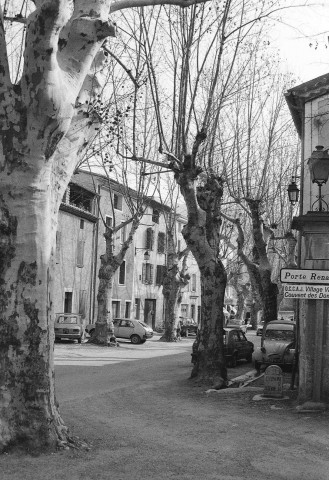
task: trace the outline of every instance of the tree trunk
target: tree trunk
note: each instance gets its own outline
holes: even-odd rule
[[[7,185],[2,181],[0,203],[2,219],[0,229],[1,251],[0,276],[1,280],[0,299],[1,308],[0,325],[0,348],[1,371],[0,406],[1,427],[0,436],[0,451],[10,446],[18,445],[29,450],[39,450],[57,447],[68,440],[68,434],[59,414],[55,397],[53,355],[54,331],[54,315],[52,305],[52,273],[53,269],[58,205],[57,191],[58,185],[51,182],[51,167],[45,168],[38,180],[30,173],[8,175]]]
[[[200,271],[201,289],[201,325],[197,337],[197,344],[196,361],[191,376],[202,383],[210,385],[217,389],[225,387],[227,382],[227,372],[225,363],[223,339],[224,313],[223,314],[224,299],[227,277],[225,269],[219,257],[220,231],[221,220],[220,215],[220,209],[223,190],[222,179],[211,173],[207,175],[202,185],[196,187],[196,180],[201,170],[195,163],[195,157],[185,154],[184,161],[179,169],[175,170],[175,176],[185,200],[188,213],[188,221],[182,230],[182,234],[198,265]],[[201,133],[196,142],[203,141]]]
[[[167,234],[167,247],[168,251],[167,260],[167,270],[163,280],[163,291],[165,307],[165,330],[164,335],[159,339],[162,341],[172,342],[177,340],[177,325],[179,320],[178,315],[182,297],[182,288],[187,285],[190,277],[186,272],[186,263],[188,252],[188,250],[180,253],[176,253],[176,248],[173,231],[175,225],[170,225]],[[182,256],[183,260],[181,270],[179,268],[179,261]]]

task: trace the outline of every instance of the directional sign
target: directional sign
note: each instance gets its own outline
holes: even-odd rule
[[[321,300],[329,299],[329,286],[325,285],[297,284],[283,284],[284,298],[291,298],[308,299],[306,300],[315,299],[323,299]]]
[[[329,270],[305,269],[292,269],[282,268],[280,274],[280,279],[282,283],[305,284],[316,284],[329,285]]]

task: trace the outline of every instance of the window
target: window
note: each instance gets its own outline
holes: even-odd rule
[[[196,292],[196,274],[192,274],[191,279],[191,290],[192,292]]]
[[[191,304],[191,317],[194,321],[195,319],[195,304]]]
[[[163,283],[163,279],[166,273],[166,266],[164,265],[157,265],[156,270],[156,285],[162,285]]]
[[[152,264],[148,263],[144,263],[142,267],[142,283],[147,284],[152,284],[153,282],[153,270],[154,268]]]
[[[187,317],[188,309],[188,304],[181,304],[181,316],[185,318]]]
[[[159,222],[159,211],[155,209],[153,209],[152,220],[152,222],[158,224]]]
[[[65,292],[64,301],[64,313],[72,313],[72,305],[73,293],[71,292]]]
[[[150,226],[146,231],[146,241],[145,246],[147,250],[153,250],[154,238],[154,232],[152,228]]]
[[[77,245],[77,267],[82,268],[84,264],[84,240],[78,240]]]
[[[84,229],[84,220],[82,219],[80,219],[80,229]]]
[[[125,265],[125,261],[123,261],[120,266],[119,269],[119,285],[124,285],[125,283],[125,269],[126,269]]]
[[[114,209],[122,211],[122,196],[116,193],[114,193],[113,196],[113,203]]]
[[[130,318],[131,308],[131,303],[130,301],[126,301],[125,308],[125,318]]]
[[[108,216],[106,216],[105,219],[106,226],[111,227],[112,227],[112,217]]]
[[[140,298],[135,298],[135,318],[139,320],[140,318]]]
[[[165,253],[165,233],[163,232],[159,232],[158,235],[158,241],[157,248],[157,252],[162,254]]]
[[[113,319],[118,318],[120,318],[120,301],[112,301],[112,317]]]

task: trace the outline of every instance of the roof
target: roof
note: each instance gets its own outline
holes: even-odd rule
[[[290,89],[286,92],[285,97],[297,131],[300,137],[302,136],[303,114],[305,103],[329,93],[329,73],[328,73]]]
[[[105,188],[109,189],[109,182],[111,187],[114,191],[118,192],[124,195],[124,186],[115,180],[104,175],[96,172],[92,172],[80,169],[75,172],[70,182],[81,186],[87,190],[92,191],[95,195],[97,190],[97,184]],[[165,210],[170,211],[170,207],[156,200],[152,197],[144,196],[144,202],[160,210]],[[128,188],[129,195],[133,198],[138,198],[138,194],[134,189]]]

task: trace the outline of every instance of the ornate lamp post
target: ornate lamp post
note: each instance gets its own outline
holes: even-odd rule
[[[291,178],[291,182],[288,186],[287,192],[288,192],[289,201],[291,204],[292,205],[296,205],[297,202],[298,204],[299,196],[299,188],[297,187],[296,180],[297,177],[293,177]]]
[[[312,182],[317,184],[319,188],[319,194],[316,201],[312,205],[312,211],[316,210],[320,212],[324,212],[329,210],[328,204],[323,198],[321,189],[323,185],[327,182],[329,174],[329,159],[328,150],[324,150],[324,146],[316,146],[316,150],[312,152],[312,154],[308,161],[308,164],[311,176]],[[318,203],[319,204],[318,208],[314,209],[314,205]]]
[[[293,176],[291,182],[288,186],[288,188],[287,190],[290,203],[294,206],[297,202],[298,204],[299,197],[299,193],[300,191],[295,181],[296,177]]]
[[[326,373],[329,366],[329,345],[326,340],[329,327],[329,302],[325,286],[321,288],[324,293],[320,296],[309,294],[301,304],[300,314],[301,318],[299,366],[300,377],[299,392],[299,400],[306,403],[311,401],[320,405],[324,402],[328,405],[329,391],[329,378]],[[319,189],[315,202],[310,201],[311,210],[306,213],[293,218],[292,228],[301,231],[300,258],[300,267],[306,271],[312,270],[316,276],[318,270],[329,274],[329,210],[328,203],[323,199],[322,188],[327,182],[329,177],[329,153],[321,146],[317,146],[315,151],[313,151],[307,163],[310,171],[311,181],[317,185]],[[298,199],[294,180],[288,189],[289,198]],[[320,285],[315,285],[315,290]]]

